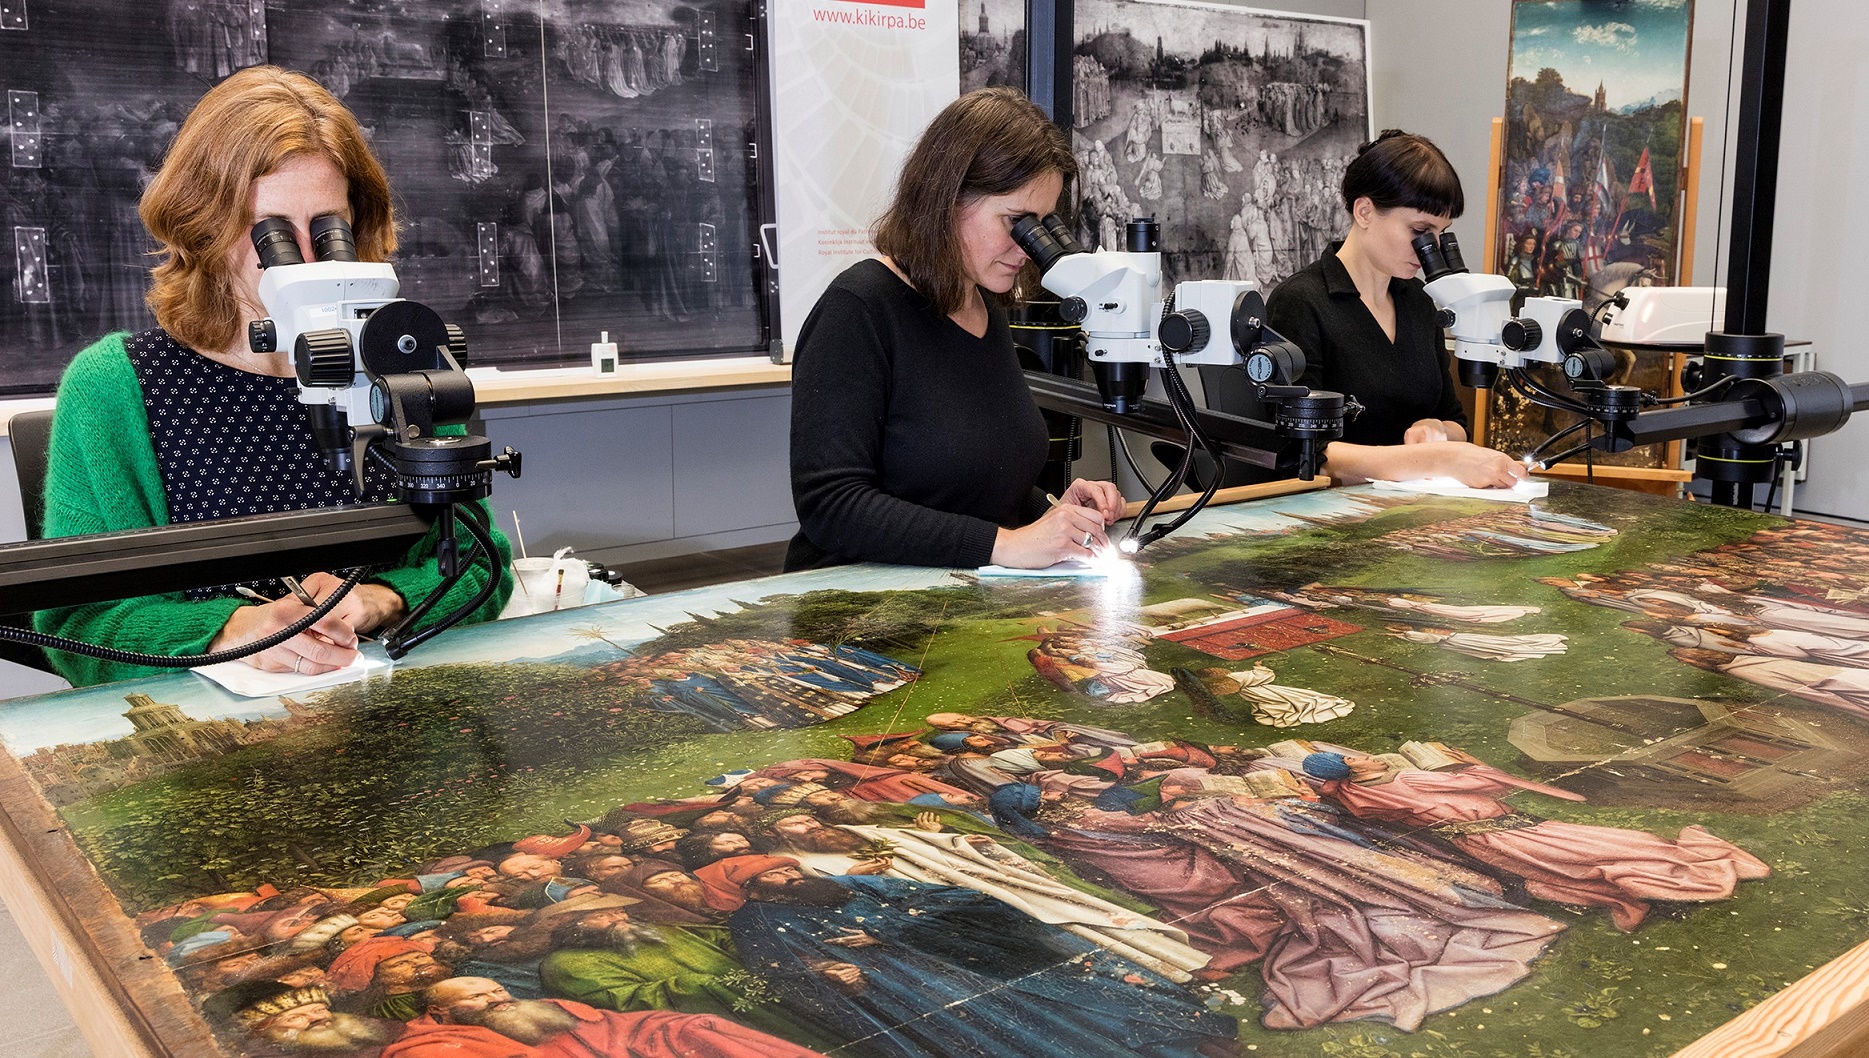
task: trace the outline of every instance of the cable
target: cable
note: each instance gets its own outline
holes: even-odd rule
[[[1673,405],[1687,402],[1705,397],[1717,390],[1728,388],[1739,380],[1739,376],[1727,375],[1698,390],[1673,398],[1654,398],[1653,403],[1660,405]]]
[[[1590,409],[1587,405],[1545,387],[1522,368],[1509,368],[1505,374],[1508,384],[1521,396],[1542,406],[1568,411],[1586,418],[1590,417]]]
[[[192,668],[241,659],[271,648],[301,634],[325,616],[362,578],[366,567],[358,567],[350,572],[335,592],[304,617],[283,629],[264,638],[241,646],[206,654],[171,656],[127,651],[9,626],[0,626],[0,638],[48,649],[73,653],[122,664],[161,668]]]
[[[1553,434],[1538,445],[1528,454],[1527,458],[1537,461],[1546,449],[1581,429],[1584,429],[1590,420],[1586,418]]]
[[[1586,418],[1584,431],[1585,461],[1586,474],[1585,479],[1586,483],[1594,484],[1594,448],[1591,444],[1591,427],[1595,421]]]
[[[1150,485],[1129,449],[1126,438],[1120,428],[1114,425],[1106,425],[1106,434],[1109,444],[1112,474],[1116,466],[1116,454],[1119,449],[1132,474],[1143,487],[1146,492],[1153,492],[1157,486]]]
[[[492,596],[501,580],[498,551],[480,509],[472,504],[459,504],[452,508],[475,541],[453,575],[444,579],[440,585],[393,630],[382,638],[385,651],[391,659],[398,659],[424,642],[455,624],[477,610]],[[405,639],[400,636],[432,608],[470,569],[475,558],[484,554],[487,560],[490,577],[471,600],[425,629]]]
[[[1771,480],[1764,506],[1765,513],[1771,512],[1783,476],[1784,466],[1784,455],[1783,448],[1781,447],[1775,452]]]

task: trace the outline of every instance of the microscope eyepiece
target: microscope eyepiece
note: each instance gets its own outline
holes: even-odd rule
[[[1431,283],[1449,274],[1463,273],[1468,271],[1456,237],[1450,230],[1438,236],[1432,232],[1424,232],[1414,238],[1411,243],[1422,265],[1424,283]]]
[[[1440,240],[1441,251],[1450,272],[1465,272],[1469,270],[1465,262],[1455,234],[1450,230],[1442,234]]]
[[[260,269],[284,265],[304,264],[304,258],[300,250],[292,224],[282,218],[270,217],[257,222],[250,231],[250,237],[258,255]]]
[[[1027,214],[1018,218],[1011,227],[1011,234],[1016,244],[1033,261],[1041,275],[1049,271],[1056,262],[1063,257],[1081,252],[1069,235],[1062,222],[1053,214],[1043,217],[1033,214]]]
[[[1433,232],[1423,232],[1410,241],[1421,264],[1424,282],[1430,283],[1451,272],[1436,236]]]
[[[1067,254],[1074,254],[1083,252],[1083,248],[1076,242],[1067,225],[1056,213],[1049,213],[1040,219],[1045,228],[1064,249]]]
[[[310,224],[311,243],[315,260],[322,261],[357,262],[358,258],[352,229],[343,218],[335,215],[323,215],[313,219]]]

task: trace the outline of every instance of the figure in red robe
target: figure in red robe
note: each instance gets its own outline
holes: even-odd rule
[[[499,984],[487,978],[456,977],[427,989],[428,1013],[409,1023],[408,1032],[383,1051],[383,1058],[824,1058],[821,1054],[713,1015],[688,1015],[666,1011],[612,1012],[564,999],[516,1000]]]
[[[1531,896],[1566,904],[1606,906],[1618,929],[1631,932],[1643,921],[1653,900],[1699,902],[1729,899],[1740,880],[1766,878],[1771,869],[1755,856],[1696,825],[1684,827],[1675,841],[1641,831],[1540,819],[1518,812],[1498,798],[1532,785],[1460,753],[1468,763],[1451,771],[1393,770],[1376,758],[1314,753],[1305,760],[1305,771],[1324,780],[1320,792],[1358,817],[1431,828],[1473,859],[1524,878]],[[1576,795],[1543,786],[1541,790],[1581,801]]]

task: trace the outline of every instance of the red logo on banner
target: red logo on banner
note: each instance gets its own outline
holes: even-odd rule
[[[924,9],[926,5],[926,0],[841,0],[845,2],[872,4],[910,8]]]

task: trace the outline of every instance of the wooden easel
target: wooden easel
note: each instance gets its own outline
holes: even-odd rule
[[[1690,117],[1681,168],[1676,179],[1679,236],[1673,265],[1676,285],[1687,286],[1692,284],[1704,125],[1704,118]],[[1607,466],[1585,467],[1562,464],[1536,473],[1546,476],[1573,479],[1588,477],[1614,486],[1669,495],[1678,495],[1681,485],[1691,479],[1691,472],[1681,469],[1682,441],[1666,442],[1664,461],[1669,465],[1660,469]],[[1485,246],[1483,270],[1491,272],[1497,255],[1504,176],[1505,119],[1497,116],[1491,120]],[[1486,445],[1491,401],[1476,397],[1473,402],[1474,443]],[[1669,397],[1683,394],[1681,379],[1689,357],[1673,352],[1669,356]]]

